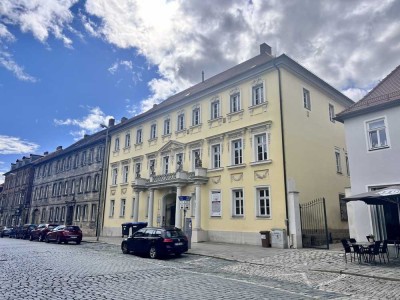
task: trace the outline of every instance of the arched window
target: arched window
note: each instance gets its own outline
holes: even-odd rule
[[[65,181],[64,186],[64,195],[67,195],[68,193],[68,181]]]
[[[89,175],[86,180],[86,192],[89,192],[90,191],[91,183],[91,178]]]
[[[71,185],[71,194],[75,194],[75,180],[72,180]]]
[[[98,191],[99,187],[99,174],[96,174],[94,180],[93,192],[94,191]]]
[[[84,188],[83,178],[80,178],[79,183],[79,188],[78,192],[81,193],[83,192]]]

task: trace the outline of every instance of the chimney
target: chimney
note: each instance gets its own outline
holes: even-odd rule
[[[204,71],[202,71],[202,82],[204,82]]]
[[[42,154],[45,156],[48,155],[48,151],[46,151]]]
[[[271,55],[272,55],[272,50],[271,46],[267,45],[269,44],[263,43],[261,44],[260,45],[260,54],[266,54],[264,53]]]
[[[127,119],[126,117],[122,117],[121,119],[121,123],[123,123],[128,120]]]
[[[89,134],[84,134],[84,138],[85,140],[88,136],[89,138]]]
[[[111,127],[115,125],[115,119],[111,118],[110,118],[108,122],[108,127]]]
[[[62,150],[62,146],[58,146],[56,149],[56,151]]]

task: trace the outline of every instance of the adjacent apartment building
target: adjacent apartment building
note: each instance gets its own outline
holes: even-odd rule
[[[179,196],[191,196],[190,206],[186,214],[192,221],[193,232],[192,241],[196,242],[208,240],[235,243],[260,244],[260,230],[270,230],[274,228],[288,229],[287,197],[289,192],[298,192],[300,202],[307,202],[318,197],[326,197],[329,229],[333,235],[348,235],[347,219],[341,213],[341,199],[345,187],[349,185],[349,175],[346,166],[346,150],[343,125],[333,119],[336,113],[350,106],[353,102],[328,84],[284,54],[273,58],[269,45],[261,44],[259,55],[187,89],[171,97],[144,113],[115,126],[110,131],[111,140],[104,219],[103,235],[112,236],[121,235],[121,223],[132,221],[145,221],[154,226],[171,225],[182,227],[183,211],[180,207]]]
[[[60,146],[52,153],[44,153],[43,157],[35,161],[34,166],[34,172],[32,190],[32,202],[30,210],[30,217],[29,222],[36,224],[43,223],[71,224],[80,226],[85,236],[94,236],[96,233],[99,210],[103,165],[104,160],[106,132],[102,131],[92,135],[87,135],[82,139],[68,147],[64,149]]]
[[[400,185],[400,174],[399,170],[400,160],[400,66],[398,66],[361,100],[338,115],[336,119],[344,123],[349,157],[351,176],[351,194],[354,195],[387,187],[393,185]],[[348,210],[350,235],[358,240],[364,240],[366,236],[372,234],[379,240],[398,240],[400,236],[399,212],[396,203],[387,203],[383,205],[368,205],[361,201],[347,203]]]

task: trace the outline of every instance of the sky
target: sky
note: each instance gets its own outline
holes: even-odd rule
[[[9,170],[12,163],[26,155],[55,151],[57,146],[67,147],[82,137],[100,130],[100,124],[107,124],[109,118],[132,117],[147,110],[175,93],[201,81],[201,71],[208,78],[258,54],[260,44],[265,42],[271,46],[273,55],[286,54],[356,102],[361,98],[400,63],[400,1],[390,0],[342,0],[328,1],[306,0],[200,0],[141,0],[0,0],[0,183],[4,181],[3,173]]]

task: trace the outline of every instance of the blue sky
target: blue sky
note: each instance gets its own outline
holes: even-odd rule
[[[198,82],[201,78],[201,70],[208,77],[258,54],[258,45],[263,42],[270,44],[275,55],[285,53],[354,100],[359,99],[400,63],[400,25],[398,19],[400,8],[399,1],[384,0],[378,1],[260,1],[190,1],[158,0],[150,1],[118,0],[1,0],[0,5],[0,99],[2,116],[0,120],[0,174],[9,170],[11,163],[30,153],[41,154],[45,151],[54,151],[58,145],[66,147],[86,133],[93,133],[110,118],[132,117],[180,90]]]

